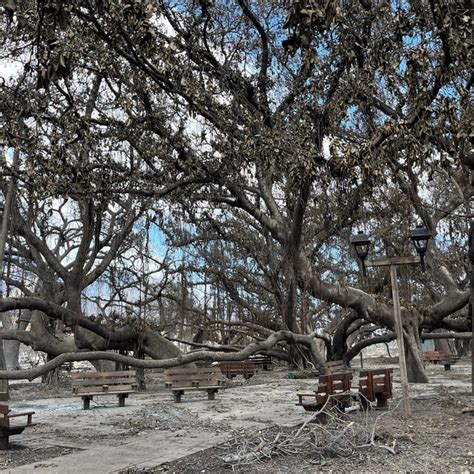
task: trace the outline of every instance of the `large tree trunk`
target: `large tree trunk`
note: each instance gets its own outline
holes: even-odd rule
[[[6,362],[5,360],[3,346],[4,342],[1,338],[0,341],[0,370],[6,370]],[[0,392],[7,392],[8,390],[8,380],[2,379],[0,379]]]
[[[20,342],[15,340],[5,340],[3,343],[4,354],[6,366],[8,370],[14,370],[19,369],[19,356]],[[3,314],[3,324],[4,330],[8,331],[15,328],[15,326],[20,326],[15,324],[16,314],[12,311]],[[24,329],[23,327],[18,329]]]
[[[428,378],[424,366],[422,358],[421,347],[418,335],[417,324],[410,324],[409,328],[405,328],[405,353],[406,357],[408,381],[412,383],[428,383]]]
[[[449,343],[447,339],[436,339],[435,338],[434,343],[435,350],[440,352],[447,353],[452,353],[452,351]]]

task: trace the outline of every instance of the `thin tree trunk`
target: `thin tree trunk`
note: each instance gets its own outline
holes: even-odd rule
[[[6,242],[8,234],[9,222],[12,204],[14,196],[16,183],[14,178],[12,175],[8,183],[4,206],[0,232],[0,280],[3,281],[3,274],[5,250]],[[4,352],[3,339],[0,338],[0,370],[5,370],[7,366]],[[13,169],[16,170],[19,164],[19,148],[17,147],[14,152],[13,161]],[[0,391],[4,392],[8,391],[8,380],[0,380]],[[5,162],[4,151],[2,147],[0,161]],[[1,283],[0,290],[0,298],[3,297],[2,287],[3,283]]]

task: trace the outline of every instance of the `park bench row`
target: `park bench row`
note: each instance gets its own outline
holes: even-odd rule
[[[175,402],[179,403],[186,391],[202,390],[208,392],[208,400],[214,400],[215,394],[221,389],[225,388],[225,376],[231,377],[238,373],[247,376],[255,370],[249,361],[233,362],[223,362],[221,366],[192,368],[182,367],[165,370],[165,386],[172,391]],[[118,395],[119,406],[123,406],[129,394],[137,391],[136,371],[100,372],[85,372],[72,374],[72,393],[83,398],[83,409],[89,409],[92,398],[101,395]],[[325,406],[338,408],[342,410],[350,406],[352,397],[351,390],[352,372],[344,372],[325,375],[320,377],[317,390],[312,393],[298,394],[299,401],[297,405],[301,405],[306,411],[320,411]],[[370,403],[376,401],[379,408],[387,406],[387,399],[392,397],[392,369],[380,369],[382,370],[361,371],[359,379],[359,396],[362,409],[366,409]],[[26,427],[33,426],[32,419],[34,412],[12,413],[8,406],[8,394],[0,392],[0,449],[8,449],[9,436],[22,433]],[[12,425],[9,420],[26,416],[26,423]],[[327,371],[345,369],[336,363],[330,363]],[[323,411],[321,418],[326,417]]]
[[[83,401],[83,409],[89,409],[91,400],[96,396],[105,395],[117,395],[119,406],[124,406],[127,396],[137,390],[136,371],[132,370],[125,371],[103,372],[84,372],[71,374],[73,394],[81,397]],[[203,376],[210,377],[207,381],[199,378],[186,381],[186,377],[194,377],[188,369],[180,375],[181,379],[171,379],[172,371],[167,371],[164,377],[168,379],[168,385],[174,383],[180,385],[180,389],[174,392],[178,401],[185,389],[200,389],[205,386],[209,393],[209,399],[217,391],[216,387],[222,388],[223,383],[219,382],[223,375],[230,379],[241,374],[246,380],[256,374],[256,366],[267,370],[272,366],[271,357],[264,355],[256,355],[244,361],[237,361],[221,362],[219,367],[209,370],[202,371]],[[179,380],[184,382],[179,384]]]

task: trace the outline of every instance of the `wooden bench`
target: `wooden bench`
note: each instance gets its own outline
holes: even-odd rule
[[[215,394],[220,389],[225,388],[225,380],[220,367],[209,367],[193,368],[182,367],[165,370],[164,374],[166,387],[171,389],[176,403],[181,403],[181,398],[185,391],[192,390],[200,390],[207,391],[209,400],[215,400]]]
[[[393,369],[389,369],[381,369],[361,371],[359,377],[359,390],[361,409],[366,410],[369,406],[371,402],[377,401],[377,408],[388,408],[388,398],[392,398],[392,379]]]
[[[329,408],[336,407],[342,412],[351,405],[351,391],[352,373],[350,372],[325,375],[319,377],[318,386],[316,391],[312,393],[298,394],[299,402],[295,405],[302,406],[307,411],[315,412],[321,410],[325,405]],[[326,419],[326,414],[322,413],[317,417],[317,421],[324,422]]]
[[[325,367],[327,375],[328,374],[343,373],[348,372],[348,369],[345,363],[341,360],[336,360],[338,361],[330,361],[326,362]]]
[[[450,370],[452,365],[459,361],[460,356],[454,354],[450,354],[437,351],[424,351],[423,354],[423,359],[427,362],[435,364],[443,364],[446,371]]]
[[[28,427],[33,426],[32,419],[32,415],[36,412],[32,411],[18,413],[12,412],[9,408],[8,404],[9,396],[7,392],[0,392],[0,450],[8,450],[9,436],[20,434]],[[11,424],[11,419],[14,418],[22,417],[26,416],[26,423],[21,423]]]
[[[226,361],[220,362],[220,368],[223,375],[229,379],[231,379],[241,374],[245,379],[250,379],[256,372],[254,364],[248,360],[242,361]]]
[[[451,365],[453,365],[457,363],[461,358],[461,356],[454,354],[443,354],[443,355],[440,359],[439,363],[444,365],[444,368],[446,371],[451,370]]]
[[[138,386],[136,378],[136,371],[131,371],[95,372],[84,372],[72,374],[72,390],[74,395],[81,396],[83,403],[83,410],[90,409],[90,402],[94,396],[105,395],[117,395],[120,407],[125,406],[125,399],[131,393],[138,391]]]
[[[427,362],[433,363],[437,364],[439,360],[441,355],[442,354],[438,351],[426,351],[424,352],[423,353],[423,360]]]
[[[263,354],[256,354],[251,356],[250,355],[248,359],[247,360],[253,364],[255,368],[259,368],[261,367],[264,371],[268,371],[273,370],[272,360],[271,356]]]

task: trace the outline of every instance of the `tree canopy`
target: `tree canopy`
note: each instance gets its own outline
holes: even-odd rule
[[[8,257],[11,264],[32,272],[40,283],[28,294],[15,284],[23,296],[0,301],[0,309],[29,308],[51,316],[64,314],[64,306],[83,322],[78,325],[95,334],[93,343],[75,330],[76,347],[107,349],[120,330],[92,322],[82,307],[85,292],[127,250],[140,222],[149,222],[167,238],[187,278],[178,297],[174,288],[167,295],[201,322],[208,318],[207,307],[182,297],[191,286],[202,289],[209,280],[231,303],[228,322],[261,328],[261,338],[268,328],[325,339],[329,357],[354,356],[372,335],[390,340],[394,327],[388,282],[384,273],[374,273],[363,284],[349,247],[349,235],[360,227],[376,236],[376,252],[407,254],[409,228],[422,221],[433,235],[425,276],[415,268],[403,271],[403,315],[413,379],[426,380],[419,353],[420,331],[433,329],[468,330],[468,267],[465,249],[471,194],[466,163],[470,149],[471,111],[468,97],[473,79],[469,64],[471,16],[463,1],[390,2],[362,0],[353,2],[226,0],[8,1],[2,19],[2,60],[11,62],[11,72],[0,85],[2,128],[7,155],[15,149],[21,158],[17,170],[5,163],[2,176],[16,179],[18,195],[12,207]],[[76,234],[74,247],[61,264],[58,232],[43,214],[67,201],[71,226]],[[309,357],[316,365],[324,359],[321,348],[308,343]],[[45,280],[51,283],[56,299],[44,296]],[[33,268],[45,267],[44,275]]]

